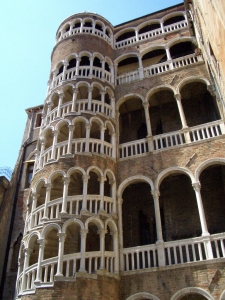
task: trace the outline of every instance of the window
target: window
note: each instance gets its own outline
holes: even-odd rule
[[[31,181],[33,173],[34,163],[29,163],[27,166],[27,172],[26,177],[25,188],[29,188]]]

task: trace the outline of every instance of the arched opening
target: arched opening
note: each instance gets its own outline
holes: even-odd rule
[[[105,31],[105,32],[108,37],[110,38],[111,34],[110,35],[110,31],[107,27]]]
[[[69,69],[71,69],[76,67],[76,58],[73,58],[69,60],[69,63],[67,67],[67,71]]]
[[[202,199],[203,203],[208,230],[210,234],[214,234],[218,233],[225,232],[225,222],[224,218],[225,212],[225,166],[223,165],[216,164],[210,166],[203,170],[200,176],[201,192]]]
[[[64,65],[61,63],[60,63],[57,68],[57,75],[55,76],[61,75],[59,74],[63,73]]]
[[[85,20],[84,25],[84,27],[92,28],[92,21],[90,20]]]
[[[38,241],[37,243],[38,237],[37,235],[33,235],[30,240],[29,243],[29,249],[33,250],[31,251],[28,265],[29,266],[36,264],[38,262],[39,246]]]
[[[153,136],[174,131],[180,130],[182,126],[180,117],[176,100],[175,99],[174,94],[171,90],[167,89],[165,89],[157,92],[152,95],[149,100],[150,107],[149,108],[149,112],[151,124],[151,127]]]
[[[88,184],[88,188],[87,193],[90,195],[99,195],[100,193],[100,188],[99,175],[93,171],[90,171],[89,175]]]
[[[112,197],[112,193],[111,188],[110,180],[107,174],[106,176],[106,180],[104,182],[104,196],[111,197]]]
[[[97,226],[97,225],[92,222],[91,221],[88,225],[88,231],[86,241],[86,252],[99,251],[100,251],[100,239],[99,230]]]
[[[93,86],[92,95],[92,99],[95,100],[101,101],[101,99],[100,88],[97,86]],[[93,112],[93,109],[92,110]]]
[[[94,67],[98,67],[101,68],[102,67],[100,59],[97,57],[95,57],[93,61],[93,65]]]
[[[122,60],[118,63],[118,75],[122,75],[130,72],[138,70],[139,66],[138,58],[135,56],[131,56]]]
[[[90,66],[90,60],[88,56],[82,56],[80,62],[80,66]],[[80,76],[82,74],[80,73],[79,73]],[[81,70],[79,71],[81,72]]]
[[[105,235],[105,251],[114,251],[114,241],[113,236],[114,232],[112,228],[111,230],[108,224],[107,229],[107,233]]]
[[[40,181],[38,184],[37,189],[36,187],[37,195],[37,202],[36,207],[38,207],[44,204],[45,202],[46,192],[46,188],[45,183],[44,181]]]
[[[160,23],[150,23],[152,24],[148,24],[141,28],[138,33],[140,34],[145,33],[161,28]]]
[[[181,300],[203,300],[207,299],[207,298],[199,294],[195,293],[191,294],[193,293],[186,295],[178,299]]]
[[[55,175],[52,179],[51,186],[50,198],[50,201],[57,199],[62,198],[63,194],[63,190],[64,184],[63,179],[63,175],[59,174]]]
[[[186,42],[181,42],[174,45],[170,47],[170,52],[172,59],[173,59],[185,56],[186,55],[193,54],[196,47],[192,42],[188,41]]]
[[[64,32],[68,32],[70,29],[70,25],[69,24],[64,28]]]
[[[63,97],[62,104],[69,103],[67,102],[72,102],[73,94],[73,90],[71,86],[66,86],[63,91]]]
[[[108,92],[105,94],[105,103],[109,105],[111,104],[110,101],[111,103],[111,98]]]
[[[70,176],[70,181],[68,187],[68,196],[82,195],[83,191],[83,177],[82,179],[83,174],[79,171],[75,170],[77,171],[73,171]]]
[[[132,30],[126,31],[128,32],[123,33],[116,38],[116,43],[120,41],[126,40],[127,39],[131,37],[134,37],[135,35],[135,31],[131,29]]]
[[[111,143],[111,133],[109,128],[108,127],[107,125],[104,133],[104,141],[110,143]]]
[[[59,244],[58,239],[59,241],[58,234],[58,230],[56,228],[52,228],[46,235],[45,240],[46,240],[44,250],[44,259],[52,258],[53,257],[57,257],[58,255],[58,248]]]
[[[100,139],[101,138],[100,135],[100,126],[101,126],[99,122],[96,121],[98,120],[94,120],[91,125],[90,134],[90,138],[96,139]],[[94,152],[98,152],[100,151],[96,151]]]
[[[68,140],[69,131],[68,124],[69,123],[62,123],[59,129],[57,139],[57,143],[60,143]],[[61,153],[60,153],[61,155],[63,154]]]
[[[45,150],[52,146],[53,142],[53,133],[51,129],[50,128],[46,130],[45,135]]]
[[[64,255],[69,254],[77,253],[80,252],[80,246],[81,242],[80,237],[80,227],[77,223],[73,223],[66,227],[66,238],[64,244]]]
[[[98,23],[96,23],[95,26],[96,29],[103,32],[102,24]]]
[[[105,70],[109,72],[110,72],[109,64],[106,62],[105,63]]]
[[[80,20],[76,20],[73,26],[73,29],[78,28],[80,28],[81,24]]]
[[[58,107],[59,99],[59,95],[58,94],[54,94],[51,99],[52,107],[51,105],[51,110],[56,109],[54,108]]]
[[[150,51],[143,55],[142,60],[143,68],[145,68],[151,66],[167,61],[167,57],[165,49],[157,49]],[[157,74],[157,69],[156,72]]]
[[[84,120],[81,120],[75,123],[75,127],[73,133],[73,139],[78,139],[85,138],[86,134],[86,124]]]
[[[122,207],[123,233],[123,247],[126,248],[133,247],[155,243],[157,239],[156,232],[155,215],[154,206],[154,202],[151,193],[151,189],[148,183],[142,182],[137,182],[131,184],[126,187],[122,195],[123,202]]]
[[[182,103],[183,108],[186,119],[187,125],[191,127],[210,122],[220,119],[220,116],[215,99],[207,90],[206,84],[201,82],[192,82],[183,86],[180,93],[181,93]],[[193,135],[191,138],[193,139]]]
[[[147,136],[147,128],[145,118],[145,114],[141,99],[139,99],[139,98],[135,96],[129,99],[128,99],[120,105],[119,110],[120,115],[119,117],[120,139],[120,143],[124,143],[136,140],[143,138]]]
[[[164,241],[169,241],[185,239],[200,236],[201,234],[201,228],[195,193],[190,179],[186,174],[174,173],[164,178],[160,185],[160,208],[162,227],[163,237]]]
[[[85,84],[81,84],[77,89],[78,92],[77,93],[76,110],[77,112],[84,111],[88,109],[88,86]]]
[[[176,23],[186,20],[185,19],[183,15],[177,15],[179,16],[175,16],[171,17],[164,21],[163,25],[166,26]]]

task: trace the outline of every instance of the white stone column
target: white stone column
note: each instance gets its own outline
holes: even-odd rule
[[[159,195],[160,195],[158,190],[155,190],[151,191],[154,200],[155,218],[156,222],[157,240],[156,244],[157,248],[158,256],[158,262],[159,266],[165,266],[165,257],[164,244],[162,234],[161,220],[159,204]]]
[[[113,234],[114,245],[115,259],[114,267],[114,271],[117,275],[119,272],[119,252],[118,237],[118,231],[114,230],[112,234]]]
[[[174,95],[177,103],[179,113],[181,120],[182,126],[183,128],[187,128],[187,124],[185,116],[183,109],[183,107],[181,101],[181,96],[180,94],[176,94]]]
[[[68,186],[70,181],[70,177],[63,177],[62,179],[64,183],[63,192],[63,198],[62,207],[61,214],[67,214],[67,202],[68,190]]]
[[[116,136],[115,132],[112,132],[111,137],[112,151],[112,158],[116,158],[116,147],[117,149],[116,140]]]
[[[25,272],[28,267],[30,258],[30,254],[32,253],[32,249],[28,248],[25,248],[24,251],[25,253],[24,266],[22,278],[21,287],[21,292],[25,290],[26,290],[26,277]]]
[[[105,113],[105,96],[106,92],[104,91],[100,91],[101,97],[101,112],[104,113]]]
[[[38,262],[37,268],[36,279],[34,283],[36,284],[34,285],[39,285],[42,280],[42,276],[41,263],[43,260],[44,254],[45,240],[43,239],[38,239],[37,241],[39,244]]]
[[[77,88],[73,88],[73,92],[72,105],[71,111],[73,112],[76,111],[76,105],[77,97],[78,89]]]
[[[92,92],[93,88],[91,87],[89,88],[88,89],[88,110],[91,110],[92,94]]]
[[[64,62],[63,74],[62,79],[62,80],[66,80],[66,74],[68,63]]]
[[[149,105],[149,103],[147,102],[146,102],[142,103],[142,104],[144,108],[145,113],[145,117],[147,129],[148,134],[147,138],[148,144],[148,148],[149,152],[153,152],[154,148],[153,138],[152,133],[150,120],[149,109],[148,111]]]
[[[110,101],[111,99],[110,104],[112,108],[112,117],[114,120],[115,116],[115,99],[112,95],[111,97]]]
[[[37,169],[41,169],[42,168],[42,164],[43,158],[42,157],[43,153],[45,150],[46,139],[42,139],[40,140],[41,144],[41,149],[39,159],[39,163],[37,167],[39,168]]]
[[[103,59],[101,62],[102,72],[101,80],[102,78],[104,81],[105,77],[105,62]]]
[[[57,272],[55,276],[57,277],[61,277],[64,276],[62,272],[63,272],[63,258],[64,248],[64,244],[66,236],[66,233],[58,233],[59,241],[58,255],[58,259]]]
[[[143,68],[142,61],[142,57],[139,53],[138,58],[139,66],[138,71],[139,69],[139,78],[142,79],[144,78]]]
[[[111,66],[109,66],[111,77],[110,83],[111,83],[115,85],[115,81],[114,68],[112,64]]]
[[[102,175],[99,179],[100,185],[100,209],[98,213],[100,214],[103,213],[103,214],[105,213],[104,206],[104,183],[106,180],[107,179],[103,176]]]
[[[122,207],[123,199],[119,197],[118,198],[118,224],[119,242],[119,250],[120,260],[119,258],[120,266],[120,271],[124,271],[124,263],[123,246],[123,231],[122,214]]]
[[[116,181],[114,180],[112,180],[109,182],[111,186],[111,196],[113,200],[113,212],[111,212],[115,215],[117,215],[116,199]]]
[[[45,185],[46,189],[45,203],[44,206],[44,214],[42,220],[43,221],[47,221],[49,219],[48,216],[48,204],[50,200],[51,187],[51,183],[48,183]]]
[[[100,266],[100,270],[104,270],[105,268],[105,235],[107,232],[108,231],[104,229],[100,229],[102,230],[99,230],[100,238],[100,247],[101,257]]]
[[[59,99],[57,111],[57,118],[60,118],[61,116],[61,108],[63,97],[63,93],[60,93],[59,95]]]
[[[83,28],[84,24],[82,19],[80,27],[80,33],[84,32],[83,31]]]
[[[116,138],[117,144],[121,144],[120,143],[120,122],[119,122],[120,120],[119,115],[120,117],[120,113],[117,109],[116,111]],[[117,158],[120,158],[120,153],[118,145],[117,145],[116,150],[116,154]]]
[[[100,136],[101,142],[101,146],[100,153],[103,154],[104,154],[104,138],[106,127],[102,126],[100,126],[101,131]]]
[[[173,66],[173,65],[171,56],[170,51],[168,47],[166,47],[165,50],[166,50],[167,60],[169,62],[170,68],[171,69],[175,68]]]
[[[83,196],[82,209],[82,213],[87,212],[87,193],[88,181],[90,177],[91,176],[85,175],[83,175]]]
[[[114,85],[117,85],[117,81],[118,71],[118,63],[114,63]]]
[[[36,209],[37,205],[37,198],[41,195],[35,192],[34,194],[33,192],[32,198],[33,202],[32,200],[31,216],[31,222],[30,227],[32,228],[34,225],[34,216],[33,211]]]
[[[69,129],[68,143],[67,152],[68,155],[71,155],[72,143],[73,131],[75,127],[73,126],[75,125],[68,125]]]
[[[76,59],[76,73],[75,74],[76,76],[79,75],[79,71],[80,61],[81,60],[78,56]],[[81,24],[82,24],[82,23],[81,22]]]
[[[89,58],[90,62],[90,71],[89,76],[92,76],[93,74],[93,62],[94,58],[92,57]]]
[[[201,186],[199,182],[194,182],[196,183],[192,183],[193,188],[195,192],[196,196],[197,203],[198,209],[200,220],[202,232],[202,236],[208,236],[209,234],[206,221],[203,205],[202,201],[201,194],[200,190]]]
[[[86,247],[86,238],[88,231],[89,230],[83,229],[80,230],[81,240],[81,256],[80,267],[79,272],[83,272],[85,273],[87,272],[85,268],[85,263]]]
[[[47,104],[48,109],[47,107],[47,115],[51,112],[51,108],[53,105],[53,103],[49,102]]]
[[[54,132],[53,130],[53,135],[54,135],[53,139],[52,150],[51,156],[51,160],[55,160],[56,145],[58,135],[58,131],[56,129]]]
[[[85,148],[85,152],[91,152],[89,150],[89,146],[90,132],[91,125],[90,124],[86,124],[86,135]]]
[[[135,33],[136,41],[139,41],[139,38],[138,29],[135,29]]]
[[[163,22],[161,19],[160,24],[162,32],[163,34],[165,32]]]

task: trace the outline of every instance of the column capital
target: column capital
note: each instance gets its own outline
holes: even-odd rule
[[[53,132],[54,137],[56,137],[58,133],[58,131],[56,130],[51,131]]]
[[[201,187],[201,186],[200,182],[194,182],[196,183],[192,183],[192,185],[195,191],[198,192],[200,191]]]
[[[160,194],[161,193],[157,190],[152,190],[151,193],[154,198],[159,198]]]
[[[103,183],[107,180],[106,177],[102,176],[100,176],[98,180],[100,183]]]
[[[58,93],[59,98],[62,98],[64,94],[65,93],[62,92]]]
[[[69,130],[72,131],[74,130],[75,126],[73,125],[68,125]]]
[[[104,235],[108,232],[107,231],[106,229],[100,229],[99,231],[98,229],[98,233],[102,236],[106,236]]]
[[[118,197],[118,202],[121,206],[123,202],[123,201],[122,197]]]
[[[35,200],[41,195],[39,193],[35,192],[33,192],[32,195],[33,200]]]
[[[94,87],[89,87],[88,90],[88,92],[92,92],[93,88]]]
[[[24,251],[25,255],[30,255],[32,253],[33,249],[29,248],[25,248]]]
[[[78,93],[78,88],[77,87],[73,87],[73,89],[72,87],[73,93]]]
[[[105,90],[101,90],[100,93],[101,95],[105,95],[106,93],[106,91]]]
[[[117,181],[113,179],[109,181],[110,186],[111,185],[114,185],[116,182]]]
[[[37,241],[40,246],[41,247],[45,245],[46,241],[44,238],[41,238],[37,240]]]
[[[92,128],[91,127],[91,124],[87,123],[86,125],[85,123],[85,128],[88,129]]]
[[[60,238],[59,239],[60,242],[64,241],[65,237],[66,239],[66,233],[59,233],[56,235]]]
[[[107,128],[103,125],[100,126],[101,131],[105,131],[106,129]]]
[[[142,104],[145,109],[148,109],[149,105],[149,103],[147,102],[143,102]]]
[[[175,94],[174,96],[177,101],[180,101],[181,99],[181,95],[179,94]]]
[[[88,182],[88,181],[90,177],[90,176],[85,174],[85,175],[82,176],[82,178],[84,182]]]
[[[66,186],[67,183],[68,185],[70,181],[70,177],[63,177],[62,180]]]
[[[42,145],[45,145],[46,141],[46,139],[45,138],[41,138],[40,141]]]
[[[49,191],[51,188],[51,183],[46,183],[45,186],[47,191]]]
[[[86,237],[86,236],[88,232],[88,230],[86,229],[81,229],[80,232],[81,237],[87,238]]]

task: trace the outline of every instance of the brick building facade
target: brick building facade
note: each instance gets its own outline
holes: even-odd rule
[[[218,43],[202,24],[201,18],[204,6],[203,2],[192,0],[113,27],[106,19],[94,13],[81,13],[73,15],[62,22],[56,33],[56,43],[51,55],[51,69],[47,94],[43,105],[27,109],[28,119],[21,151],[11,184],[14,188],[18,182],[18,189],[10,189],[7,199],[15,199],[16,207],[13,217],[14,221],[9,246],[5,247],[7,266],[3,267],[4,281],[3,299],[72,299],[77,300],[102,299],[106,300],[163,299],[225,299],[225,164],[224,149],[225,145],[224,108],[224,73],[222,53],[216,56],[214,46]],[[211,2],[212,19],[219,13]],[[13,287],[16,280],[16,293]]]

